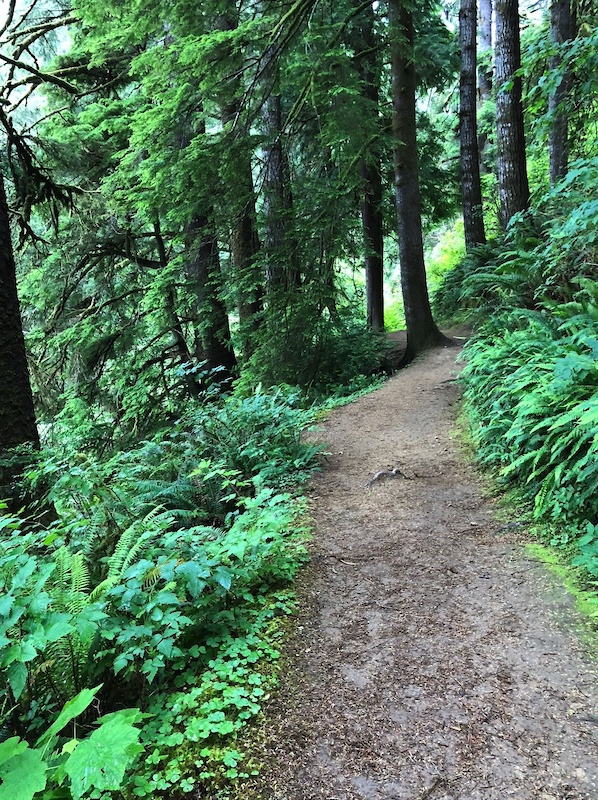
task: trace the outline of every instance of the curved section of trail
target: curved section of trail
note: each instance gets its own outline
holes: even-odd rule
[[[304,594],[305,608],[292,649],[292,664],[271,711],[266,775],[257,795],[278,800],[425,800],[596,800],[598,796],[598,692],[596,674],[573,629],[576,614],[572,602],[539,562],[529,558],[516,540],[514,521],[498,521],[474,470],[465,463],[450,435],[458,391],[453,381],[455,349],[434,350],[392,379],[382,389],[332,413],[317,436],[328,444],[327,468],[314,480],[310,494],[316,542]],[[401,470],[368,484],[377,472]]]

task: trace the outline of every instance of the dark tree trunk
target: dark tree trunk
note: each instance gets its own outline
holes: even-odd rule
[[[207,216],[197,214],[187,226],[185,249],[187,278],[196,298],[197,332],[194,356],[199,361],[205,361],[207,369],[225,368],[220,378],[229,379],[236,368],[236,359],[232,345],[227,310],[221,298],[222,286],[222,278],[218,242],[210,221]]]
[[[266,276],[269,291],[286,290],[300,285],[297,245],[294,230],[293,200],[290,179],[290,170],[288,158],[283,139],[282,112],[282,99],[275,86],[277,79],[271,74],[273,70],[267,69],[267,89],[269,93],[262,107],[262,118],[266,142],[263,147],[264,163],[264,176],[262,197],[264,221],[263,242],[266,261]]]
[[[461,53],[460,92],[460,146],[462,201],[466,249],[469,250],[475,246],[486,242],[483,214],[477,131],[476,52],[477,21],[476,8],[476,0],[461,0],[459,16],[459,34]]]
[[[495,77],[497,89],[496,113],[497,121],[497,146],[498,152],[497,165],[500,206],[500,223],[504,229],[513,215],[527,209],[529,205],[529,187],[527,174],[521,78],[515,75],[521,66],[518,0],[497,0],[495,7],[496,18]]]
[[[33,400],[28,370],[16,280],[16,269],[11,239],[10,222],[3,176],[0,173],[0,306],[2,310],[0,314],[0,454],[12,448],[29,443],[35,448],[39,447],[39,436],[36,424]]]
[[[28,369],[17,288],[15,263],[11,237],[9,214],[3,176],[0,172],[0,402],[0,501],[6,502],[9,513],[17,513],[22,507],[33,508],[35,500],[20,484],[19,479],[30,460],[25,452],[11,451],[24,445],[39,449],[40,444]],[[47,515],[50,508],[44,508]]]
[[[222,124],[230,139],[229,158],[233,163],[234,185],[231,185],[230,170],[226,179],[231,220],[230,229],[230,244],[231,264],[237,286],[237,293],[243,356],[246,360],[255,349],[257,333],[261,316],[264,278],[260,263],[260,244],[257,226],[256,201],[251,162],[251,154],[240,137],[235,136],[235,130],[243,123],[241,97],[243,89],[241,79],[226,80],[226,92],[220,100],[220,108]],[[235,30],[238,26],[238,10],[232,6],[217,18],[216,27],[224,31]],[[230,52],[229,57],[232,68],[242,74],[243,62],[241,52]]]
[[[561,78],[556,90],[549,98],[549,110],[552,120],[549,136],[549,176],[551,185],[557,183],[567,173],[569,148],[568,135],[568,117],[563,105],[570,91],[572,82],[570,73],[566,72]],[[551,37],[553,43],[560,48],[563,43],[574,37],[574,30],[570,0],[552,0],[550,7]],[[550,58],[550,70],[558,70],[562,60],[560,53]]]
[[[198,209],[186,225],[184,232],[185,246],[185,274],[186,282],[193,296],[192,306],[194,327],[196,331],[193,356],[198,361],[205,361],[206,370],[223,368],[222,379],[228,382],[237,364],[231,337],[227,310],[222,298],[222,285],[223,281],[217,236],[213,222],[213,208],[208,199],[198,203]],[[205,123],[202,118],[197,124],[196,135],[205,136]],[[181,127],[183,142],[191,141],[192,131]],[[165,253],[160,253],[161,261],[166,259]],[[175,325],[173,333],[177,342],[177,331]]]
[[[364,187],[364,194],[361,210],[365,250],[365,263],[367,323],[372,330],[379,331],[384,330],[383,226],[382,211],[382,181],[380,171],[380,162],[377,158],[374,163],[369,163],[364,159],[361,164],[361,175]]]
[[[379,139],[376,139],[361,160],[360,170],[363,186],[363,194],[361,210],[365,252],[365,263],[367,323],[371,329],[379,331],[384,330],[384,288],[383,267],[384,263],[383,218],[382,206],[383,196]],[[357,42],[357,63],[362,83],[362,92],[372,113],[376,115],[375,126],[379,127],[379,84],[380,78],[376,54],[376,44],[374,32],[374,11],[371,5],[362,11],[360,34]]]
[[[230,249],[231,265],[237,290],[237,301],[239,316],[243,358],[247,360],[254,350],[261,317],[264,278],[260,262],[260,243],[257,227],[256,204],[250,154],[239,144],[231,143],[231,152],[236,146],[243,148],[235,156],[235,185],[228,187],[230,218]],[[224,126],[233,127],[240,111],[240,104],[237,98],[221,107],[221,117]]]
[[[409,363],[420,352],[447,341],[433,321],[428,294],[424,261],[416,129],[416,79],[413,54],[414,35],[412,14],[400,0],[389,0],[389,16],[392,41],[392,90],[396,204],[402,291],[407,331],[407,350],[403,359],[404,364]]]

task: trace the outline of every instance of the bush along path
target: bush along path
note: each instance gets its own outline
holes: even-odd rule
[[[287,800],[383,800],[479,800],[592,800],[598,797],[598,688],[595,666],[580,639],[575,602],[541,563],[525,553],[517,518],[501,519],[475,471],[465,462],[451,434],[458,391],[454,378],[455,349],[434,350],[372,394],[331,414],[319,435],[329,447],[327,467],[311,486],[311,506],[316,526],[313,558],[304,583],[303,610],[283,686],[270,708],[262,776],[246,796]]]

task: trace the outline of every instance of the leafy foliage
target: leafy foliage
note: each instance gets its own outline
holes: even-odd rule
[[[596,179],[594,159],[574,164],[566,177],[545,195],[536,214],[537,226],[524,219],[514,221],[504,249],[495,248],[490,261],[473,269],[463,280],[459,301],[489,315],[490,306],[495,308],[465,352],[467,363],[463,373],[467,409],[480,461],[497,470],[500,480],[515,487],[532,503],[534,518],[546,524],[552,543],[567,548],[576,566],[584,567],[593,581],[598,573],[595,528],[598,518],[598,451],[598,284],[592,276],[597,252],[595,230],[590,221],[595,211],[585,178]]]
[[[180,422],[133,449],[102,461],[79,453],[44,454],[29,475],[30,482],[47,486],[58,517],[45,531],[8,515],[0,516],[0,671],[4,687],[1,695],[6,757],[6,787],[27,769],[32,796],[50,797],[56,783],[67,784],[74,799],[121,789],[127,783],[125,772],[135,762],[135,795],[147,797],[174,787],[191,787],[199,774],[203,782],[227,780],[243,771],[233,738],[258,710],[267,687],[273,680],[281,618],[294,608],[284,589],[304,559],[301,503],[280,487],[289,488],[314,467],[318,448],[300,441],[299,432],[315,415],[296,406],[296,394],[258,390],[247,396],[233,395],[193,405]],[[80,717],[82,736],[49,757],[46,751],[74,716]],[[139,739],[152,752],[145,769],[133,759],[140,751]],[[180,744],[201,741],[201,757]],[[139,704],[153,716],[146,718],[134,709],[114,710]]]
[[[67,702],[54,722],[42,735],[33,747],[16,736],[0,742],[0,797],[29,800],[43,792],[43,796],[54,797],[58,791],[78,800],[92,790],[96,794],[108,790],[116,790],[121,787],[125,771],[144,749],[139,743],[140,730],[135,725],[144,716],[136,709],[124,709],[97,719],[98,727],[86,739],[80,740],[75,734],[58,749],[60,732],[73,720],[84,712],[92,702],[99,686],[92,690],[85,689]]]

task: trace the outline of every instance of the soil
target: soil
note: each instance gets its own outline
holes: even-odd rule
[[[331,414],[316,436],[328,444],[325,469],[311,484],[310,501],[315,528],[312,562],[304,577],[301,617],[289,651],[283,686],[268,708],[268,746],[260,786],[252,788],[250,796],[278,800],[458,800],[596,800],[598,796],[598,687],[595,667],[579,637],[575,603],[544,565],[525,554],[518,517],[497,518],[497,507],[452,435],[459,391],[455,381],[455,348],[432,350],[371,394]]]

